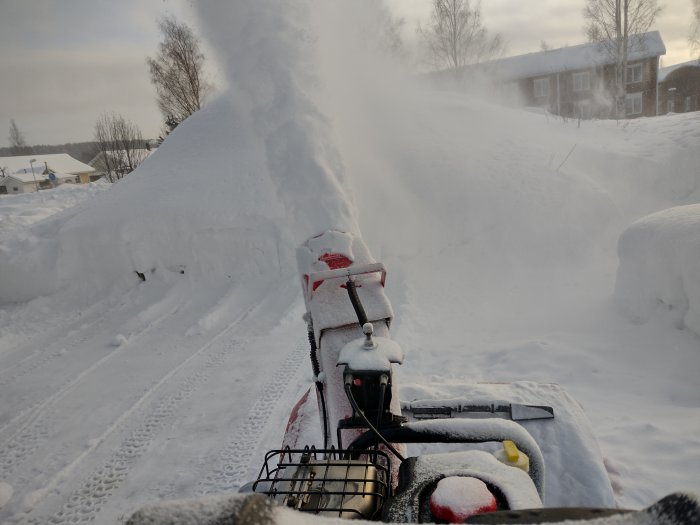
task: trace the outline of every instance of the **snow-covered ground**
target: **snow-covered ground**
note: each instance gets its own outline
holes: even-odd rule
[[[543,114],[500,107],[466,94],[431,90],[384,61],[370,37],[383,25],[375,1],[315,4],[253,0],[200,11],[200,31],[219,56],[230,90],[178,127],[153,156],[119,184],[0,198],[0,521],[10,523],[120,522],[146,502],[233,490],[256,474],[264,450],[278,445],[290,408],[311,379],[294,250],[306,238],[330,227],[361,233],[373,254],[389,267],[388,291],[396,316],[391,335],[407,352],[399,383],[506,381],[558,382],[582,403],[601,447],[619,506],[639,508],[674,490],[700,491],[700,337],[678,319],[678,311],[657,307],[641,318],[615,299],[619,236],[634,222],[658,210],[700,203],[700,113],[617,122],[566,122]],[[686,255],[663,254],[669,244],[655,241],[647,219],[623,237],[622,258],[654,253],[661,264],[631,268],[627,282],[664,283],[664,271],[679,271],[675,261],[693,265]],[[670,245],[685,240],[669,225]],[[697,294],[697,282],[689,282],[683,293]],[[686,238],[697,244],[697,221]]]

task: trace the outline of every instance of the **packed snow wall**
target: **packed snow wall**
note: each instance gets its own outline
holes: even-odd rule
[[[695,204],[667,209],[640,219],[630,226],[620,237],[619,248],[620,265],[617,273],[616,297],[625,312],[638,322],[648,321],[654,314],[661,313],[671,315],[678,328],[686,327],[700,335],[700,204]]]

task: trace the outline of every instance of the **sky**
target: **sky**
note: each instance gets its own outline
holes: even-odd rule
[[[29,145],[56,144],[92,140],[94,123],[103,111],[117,112],[138,125],[146,138],[156,138],[160,132],[162,119],[156,105],[154,87],[150,84],[145,58],[156,54],[160,37],[156,22],[163,14],[173,15],[197,28],[189,1],[181,0],[21,0],[0,0],[0,146],[9,146],[10,119],[14,119]],[[484,22],[490,31],[500,33],[507,44],[507,55],[516,55],[540,50],[542,40],[551,48],[584,43],[582,14],[583,0],[489,0],[481,5]],[[668,49],[661,65],[670,65],[692,59],[687,39],[690,27],[691,0],[665,0],[664,9],[655,26],[661,34]],[[417,48],[415,29],[417,23],[428,21],[431,0],[387,0],[390,10],[405,19],[403,34],[408,50],[415,52]],[[219,75],[216,65],[210,60],[209,73],[216,85]]]

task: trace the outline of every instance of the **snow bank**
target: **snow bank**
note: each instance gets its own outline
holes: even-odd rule
[[[101,180],[96,182],[87,184],[63,184],[54,189],[42,191],[35,194],[0,195],[0,240],[7,239],[20,233],[29,226],[55,215],[64,210],[78,206],[82,202],[108,189],[112,186]]]
[[[53,293],[66,286],[80,287],[91,297],[100,296],[113,285],[138,283],[137,271],[147,279],[176,277],[217,285],[293,270],[294,264],[292,242],[288,240],[286,212],[276,197],[273,185],[258,154],[257,142],[248,132],[244,119],[226,99],[220,99],[182,123],[157,152],[130,175],[77,209],[31,228],[23,235],[7,241],[0,250],[0,302],[26,300]]]
[[[659,311],[671,312],[679,327],[686,327],[700,335],[700,203],[667,209],[642,218],[631,225],[619,238],[619,251],[620,265],[618,270],[615,291],[618,302],[629,315],[643,323]]]

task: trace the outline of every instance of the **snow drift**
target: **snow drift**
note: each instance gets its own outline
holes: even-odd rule
[[[657,310],[671,311],[677,326],[686,327],[700,335],[700,205],[696,204],[667,209],[642,218],[630,226],[620,237],[619,248],[620,265],[618,271],[615,291],[617,299],[626,312],[637,321],[646,322]]]

